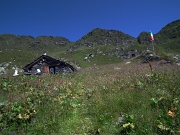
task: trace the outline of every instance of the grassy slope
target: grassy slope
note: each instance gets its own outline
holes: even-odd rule
[[[143,134],[151,135],[152,134],[168,134],[171,132],[178,134],[180,123],[180,112],[179,114],[180,107],[178,103],[180,98],[179,95],[180,77],[179,75],[180,67],[175,65],[157,65],[153,64],[153,72],[150,71],[149,66],[145,64],[141,65],[136,64],[128,65],[124,65],[124,63],[120,63],[116,64],[110,64],[102,66],[98,66],[98,69],[89,70],[85,69],[81,70],[77,73],[67,76],[53,76],[49,75],[40,77],[34,76],[20,76],[16,78],[10,78],[5,85],[5,80],[1,80],[1,89],[0,94],[1,95],[0,101],[8,104],[7,100],[11,100],[11,102],[8,106],[14,105],[13,109],[12,107],[3,108],[3,119],[0,119],[1,124],[0,126],[2,134],[16,133],[41,134],[62,134],[66,135],[83,134],[89,135],[98,132],[103,135],[129,133],[138,135]],[[128,120],[123,124],[130,122],[131,126],[123,127],[118,120],[120,113]],[[172,108],[176,108],[175,116],[171,116],[167,114],[168,110]],[[28,124],[27,117],[32,117],[30,124]],[[13,121],[6,123],[11,118],[15,119]],[[10,94],[13,94],[12,99],[10,99]],[[21,122],[16,126],[16,122]],[[168,129],[164,130],[163,126]],[[29,110],[32,113],[28,113]],[[22,117],[19,116],[20,113]]]
[[[20,69],[40,56],[46,51],[47,55],[51,56],[57,59],[64,60],[71,64],[80,66],[80,67],[84,68],[98,66],[109,64],[117,63],[125,61],[125,60],[115,57],[117,56],[113,56],[103,55],[116,49],[116,46],[111,45],[103,46],[98,46],[90,47],[82,46],[76,49],[76,51],[72,53],[66,51],[71,45],[72,47],[74,43],[65,46],[57,47],[57,48],[50,46],[51,47],[46,47],[46,49],[40,50],[34,50],[30,49],[28,50],[24,48],[18,49],[11,49],[3,50],[0,54],[0,63],[5,62],[11,62],[8,68],[12,69],[12,67],[17,67]],[[180,39],[176,39],[170,41],[163,44],[155,45],[155,50],[156,54],[164,58],[174,61],[173,58],[174,55],[179,55],[180,53]],[[147,48],[151,50],[152,50],[152,46],[148,45],[141,45],[137,43],[137,44],[134,45],[129,47],[128,50],[132,50],[137,49],[139,53],[147,49]],[[87,61],[84,60],[87,54],[94,54],[94,57]],[[11,76],[14,71],[13,70],[8,70],[7,73]],[[137,61],[141,62],[144,60],[139,60]],[[98,52],[101,51],[101,53]]]
[[[81,67],[85,67],[92,66],[95,64],[100,65],[105,64],[118,62],[123,60],[118,59],[114,57],[110,57],[103,55],[105,53],[115,48],[114,46],[107,46],[103,47],[99,46],[88,48],[90,47],[83,47],[83,46],[77,49],[75,52],[71,53],[66,51],[71,45],[70,43],[69,45],[57,48],[50,47],[43,50],[32,50],[22,49],[24,48],[19,49],[3,50],[4,51],[0,52],[1,57],[0,58],[0,63],[5,62],[11,62],[9,68],[11,68],[14,66],[21,68],[46,52],[47,54],[48,55],[53,57],[57,59],[64,59],[68,61],[68,62],[75,61],[79,62]],[[90,54],[90,53],[94,54],[95,57],[92,58],[91,57],[90,62],[84,61],[84,59],[86,56],[86,54]],[[97,53],[97,51],[98,49],[102,51],[102,53],[101,54]]]
[[[104,135],[115,134],[122,134],[122,132],[134,134],[164,134],[174,132],[178,134],[180,122],[179,121],[180,117],[179,112],[180,108],[179,104],[174,103],[176,99],[180,99],[179,94],[180,81],[179,74],[180,68],[175,65],[153,65],[153,72],[151,72],[148,65],[144,64],[143,65],[139,64],[126,65],[124,60],[119,59],[115,57],[111,57],[104,55],[105,53],[115,49],[115,46],[103,46],[87,47],[83,46],[78,48],[75,52],[71,53],[65,51],[73,44],[67,46],[56,48],[51,47],[44,50],[34,51],[28,51],[24,49],[4,50],[1,54],[1,62],[11,61],[12,62],[11,66],[16,65],[20,67],[32,61],[45,52],[49,55],[58,59],[64,58],[68,61],[78,61],[83,69],[76,73],[66,76],[59,75],[53,76],[50,75],[41,77],[31,76],[20,76],[16,78],[9,78],[2,80],[0,85],[1,89],[0,94],[0,101],[7,103],[7,108],[4,108],[2,113],[4,118],[0,117],[1,132],[4,134],[17,133],[40,134],[62,134],[66,135],[83,134],[94,134],[97,132]],[[165,57],[179,54],[179,40],[177,39],[159,45],[155,45],[155,52],[160,55]],[[136,49],[143,51],[147,48],[151,49],[151,46],[137,44],[130,47],[129,50]],[[125,128],[118,121],[119,114],[121,113],[127,120],[125,124],[132,124]],[[177,110],[174,117],[167,115],[168,110],[175,107]],[[96,57],[91,58],[90,62],[84,61],[84,57],[92,52]],[[10,105],[9,102],[11,93],[13,97]],[[32,116],[31,122],[28,124],[28,118]],[[93,67],[95,63],[97,68],[85,68],[88,67]],[[97,52],[98,48],[102,53]],[[171,45],[170,49],[165,49]],[[163,97],[163,101],[159,100]],[[164,126],[167,130],[163,130]],[[13,118],[14,120],[8,119]]]

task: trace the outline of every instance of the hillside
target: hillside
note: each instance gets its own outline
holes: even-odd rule
[[[119,31],[115,30],[108,30],[96,28],[97,29],[94,29],[88,33],[79,40],[76,43],[80,45],[86,46],[103,45],[101,46],[108,45],[113,45],[117,46],[122,45],[131,45],[135,44],[136,40],[135,38],[129,35]]]
[[[49,55],[58,59],[62,59],[71,63],[82,67],[86,67],[98,64],[98,65],[111,63],[115,63],[121,61],[120,57],[128,57],[128,51],[125,50],[136,43],[136,39],[122,32],[114,30],[106,30],[97,28],[93,30],[84,36],[76,42],[71,42],[67,39],[62,37],[40,36],[35,38],[30,36],[19,36],[7,34],[1,35],[0,36],[1,41],[0,42],[1,57],[0,59],[1,63],[4,62],[11,62],[10,69],[14,66],[22,67],[33,60],[41,55],[46,52]],[[84,60],[87,56],[89,60]],[[89,57],[90,54],[95,57]],[[10,53],[12,55],[6,55]]]
[[[5,135],[22,135],[26,134],[43,135],[52,135],[54,134],[61,135],[131,135],[129,134],[138,135],[179,135],[180,127],[180,106],[179,102],[180,96],[180,75],[179,77],[180,67],[176,65],[164,64],[156,66],[153,66],[153,73],[147,64],[129,64],[119,63],[100,66],[94,70],[87,69],[83,69],[76,73],[67,76],[57,75],[35,76],[23,76],[0,78],[0,112],[1,116],[0,123],[0,134]]]
[[[35,38],[31,36],[21,36],[10,34],[2,34],[4,35],[0,35],[0,50],[9,49],[23,49],[36,50],[40,50],[38,49],[44,50],[48,48],[55,47],[63,46],[71,42],[67,39],[63,37],[43,36],[39,36]]]
[[[180,20],[175,20],[177,21],[174,21],[168,24],[162,28],[159,32],[154,35],[155,41],[153,41],[157,44],[162,44],[163,42],[163,44],[169,41],[178,39],[179,37],[180,39]],[[150,39],[149,32],[141,32],[137,38],[138,39],[138,43],[147,45],[152,44],[151,40]]]
[[[149,32],[141,32],[137,38],[131,36],[120,31],[114,30],[109,30],[97,28],[94,29],[75,42],[72,42],[65,38],[59,36],[55,37],[51,36],[39,36],[35,38],[31,36],[22,36],[7,34],[0,35],[0,63],[9,63],[8,68],[17,67],[21,68],[43,54],[46,53],[54,58],[63,60],[73,65],[83,67],[81,68],[90,67],[94,67],[94,65],[103,65],[122,62],[127,60],[128,61],[137,56],[141,55],[146,49],[153,51],[153,54],[161,59],[165,58],[167,60],[178,62],[180,58],[180,20],[176,20],[168,24],[161,29],[158,33],[154,35],[155,40],[152,46],[149,36]],[[141,63],[144,60],[140,60]]]
[[[155,36],[157,36],[157,41],[161,42],[175,39],[180,38],[180,19],[175,21],[174,21],[168,24],[159,31]]]

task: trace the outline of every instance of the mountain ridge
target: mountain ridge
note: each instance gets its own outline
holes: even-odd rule
[[[140,55],[144,51],[149,49],[153,51],[154,47],[159,56],[166,57],[166,58],[173,57],[180,54],[180,33],[179,29],[180,25],[180,21],[177,20],[170,23],[165,26],[156,34],[154,34],[155,42],[154,40],[153,45],[150,39],[150,32],[141,32],[137,38],[131,36],[120,31],[114,30],[108,30],[104,29],[96,28],[92,30],[86,34],[81,38],[75,42],[72,42],[66,38],[59,36],[39,36],[35,38],[31,36],[19,36],[12,34],[4,34],[0,35],[0,63],[5,62],[12,62],[11,66],[12,65],[23,66],[30,62],[34,59],[45,53],[53,57],[75,63],[83,67],[86,67],[98,64],[98,65],[103,64],[113,63],[128,59],[135,56]],[[167,33],[163,31],[171,31],[171,27],[173,32]],[[178,28],[177,30],[174,28]],[[175,35],[174,37],[171,35]]]
[[[1,34],[0,37],[0,47],[3,48],[2,46],[8,45],[10,44],[14,46],[23,46],[20,44],[27,44],[30,46],[35,46],[42,43],[42,44],[47,45],[55,45],[59,46],[68,44],[69,43],[75,43],[77,47],[82,45],[85,46],[104,45],[110,44],[117,45],[131,45],[136,43],[136,38],[138,42],[138,43],[147,45],[152,43],[151,42],[149,36],[149,32],[145,32],[145,31],[140,33],[137,38],[123,32],[116,30],[109,30],[105,29],[95,28],[83,36],[79,39],[77,41],[73,42],[66,38],[61,36],[43,36],[45,35],[35,37],[31,36],[22,35],[8,34]],[[169,40],[180,37],[180,19],[179,19],[169,23],[163,27],[162,28],[158,33],[154,34],[155,40],[155,42],[160,43],[165,40]]]

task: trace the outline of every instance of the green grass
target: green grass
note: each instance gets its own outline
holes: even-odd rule
[[[145,134],[149,135],[154,134],[162,135],[167,134],[179,134],[180,130],[180,114],[179,112],[180,108],[179,104],[180,94],[180,67],[176,65],[159,65],[156,63],[152,63],[153,71],[150,70],[149,65],[143,64],[136,64],[139,59],[132,60],[130,65],[125,64],[126,60],[119,59],[114,56],[112,57],[105,55],[108,52],[114,51],[117,47],[112,45],[102,46],[97,45],[93,47],[80,46],[75,52],[71,53],[66,51],[69,47],[74,45],[73,43],[68,45],[55,48],[53,46],[40,50],[29,50],[16,48],[8,50],[1,51],[0,63],[5,62],[11,62],[9,66],[8,75],[0,78],[0,103],[6,104],[0,107],[0,134],[44,134],[83,135],[92,135],[98,133],[102,135],[108,135],[129,134],[138,135]],[[59,59],[63,58],[69,62],[78,61],[82,69],[75,73],[70,75],[57,75],[35,76],[23,76],[11,77],[13,72],[12,67],[16,66],[21,68],[43,54],[44,52],[53,57]],[[154,52],[162,58],[172,59],[175,54],[179,54],[179,40],[177,39],[162,44],[156,45]],[[132,50],[137,49],[139,53],[148,47],[152,50],[151,46],[141,45],[137,44],[125,49]],[[86,54],[94,53],[94,57],[90,58],[89,61],[85,61]],[[118,119],[123,117],[124,121]],[[97,50],[102,51],[100,54]],[[144,60],[140,59],[141,63]]]
[[[70,46],[72,46],[77,45],[74,43],[69,43],[69,44],[62,46],[57,46],[53,44],[51,45],[45,45],[41,44],[37,45],[34,49],[32,48],[28,48],[28,47],[27,43],[24,47],[22,45],[20,46],[17,45],[15,46],[10,45],[10,49],[3,49],[2,47],[2,52],[0,52],[1,57],[0,58],[0,63],[5,62],[11,62],[9,67],[8,68],[10,69],[15,66],[21,69],[23,67],[37,58],[46,52],[47,54],[48,55],[60,60],[63,58],[64,59],[69,63],[73,63],[73,65],[76,65],[76,63],[80,63],[78,65],[84,68],[89,67],[93,67],[94,65],[95,64],[99,66],[101,65],[117,63],[123,61],[123,59],[118,58],[114,55],[115,56],[108,56],[108,53],[117,51],[116,48],[119,47],[120,49],[125,48],[125,52],[129,50],[137,50],[139,54],[140,53],[147,49],[147,48],[151,50],[152,50],[152,46],[148,45],[141,45],[137,43],[134,45],[132,45],[127,48],[123,46],[118,46],[110,45],[102,46],[98,45],[91,47],[83,46],[79,46],[75,51],[71,53],[67,51]],[[179,54],[180,50],[179,47],[180,43],[180,39],[175,39],[164,43],[154,45],[155,50],[154,51],[158,54],[162,55],[162,57],[166,57],[173,58],[173,56]],[[83,59],[85,58],[87,54],[94,54],[95,57],[91,58],[88,62]],[[35,48],[39,48],[40,49],[35,49]],[[17,43],[18,45],[18,41],[16,41]],[[12,38],[13,40],[13,35]]]
[[[168,42],[162,43],[164,44],[156,45],[160,48],[158,49],[164,50],[165,53],[168,53],[179,54],[180,50],[180,39],[179,38],[177,39],[171,40]]]
[[[104,135],[131,134],[137,134],[135,135],[145,134],[149,135],[154,134],[179,134],[180,120],[179,90],[180,84],[179,67],[175,65],[153,65],[153,71],[150,70],[149,65],[144,64],[140,65],[136,64],[126,65],[120,63],[118,64],[110,64],[102,66],[98,66],[98,69],[92,70],[83,69],[76,73],[69,75],[24,76],[20,76],[13,78],[1,78],[0,86],[1,88],[0,95],[0,102],[5,104],[4,108],[0,108],[1,113],[0,118],[0,124],[1,134],[39,134],[88,135],[92,135],[96,133]],[[117,119],[122,116],[124,120],[123,123]],[[171,109],[175,109],[175,111],[168,114]]]

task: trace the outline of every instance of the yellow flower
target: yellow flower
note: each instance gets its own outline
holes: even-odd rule
[[[33,91],[33,87],[30,87],[30,91]]]
[[[172,117],[176,116],[175,115],[176,110],[173,108],[169,110],[167,114],[168,115]]]
[[[38,112],[35,110],[33,110],[33,113],[36,114]]]
[[[134,127],[134,124],[132,123],[131,122],[130,126],[133,130]]]
[[[54,98],[54,101],[57,101],[57,98]]]
[[[166,127],[163,125],[161,124],[157,126],[158,128],[162,130],[166,130]]]
[[[22,119],[23,118],[21,114],[20,113],[17,117],[20,119]]]
[[[127,128],[129,126],[133,129],[134,128],[134,124],[129,122],[125,124],[123,124],[123,128]]]
[[[29,119],[30,116],[26,114],[25,113],[24,119]]]
[[[125,124],[123,124],[123,128],[125,128],[129,126],[130,124],[130,122],[129,122]]]

